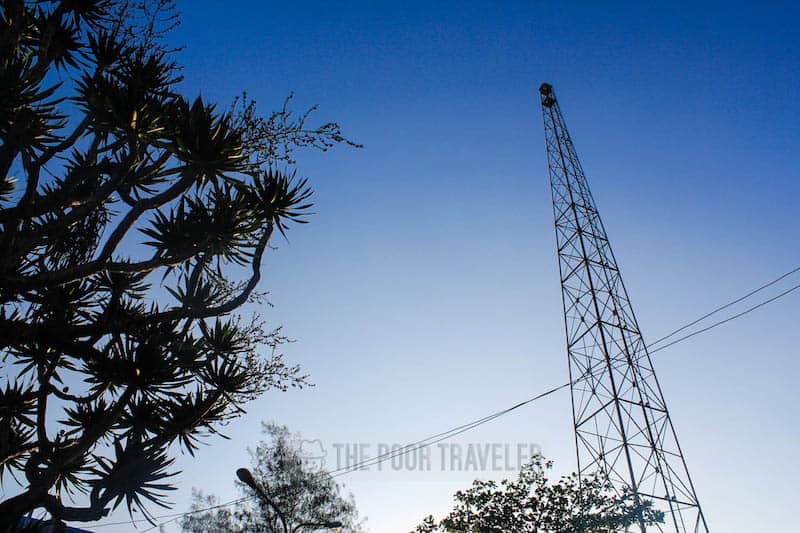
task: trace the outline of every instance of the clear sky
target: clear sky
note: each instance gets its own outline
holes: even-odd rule
[[[229,441],[214,440],[193,459],[182,458],[175,511],[187,510],[192,486],[233,499],[235,469],[246,464],[246,447],[256,444],[260,420],[274,420],[323,443],[330,467],[340,443],[365,443],[373,456],[379,444],[407,443],[501,409],[568,379],[552,221],[537,88],[543,80],[553,84],[608,231],[646,339],[654,339],[800,263],[799,201],[800,13],[791,3],[565,2],[225,2],[182,2],[183,24],[171,38],[184,46],[185,92],[225,104],[246,89],[267,114],[294,90],[298,110],[319,103],[318,121],[336,120],[365,149],[300,154],[298,169],[316,185],[316,212],[311,224],[295,228],[265,264],[264,284],[275,307],[264,312],[296,340],[286,355],[312,373],[313,390],[268,394],[250,405],[248,414],[228,427]],[[709,525],[716,532],[795,532],[800,422],[796,377],[800,371],[800,294],[794,294],[746,317],[654,355],[654,362]],[[501,477],[506,472],[441,470],[435,460],[431,471],[385,469],[353,473],[343,477],[373,533],[407,532],[427,514],[443,515],[454,492],[476,477]],[[576,468],[569,393],[563,391],[455,439],[460,445],[536,443],[562,474]]]

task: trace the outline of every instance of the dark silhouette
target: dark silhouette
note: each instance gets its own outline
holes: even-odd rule
[[[273,424],[262,424],[264,438],[251,453],[252,470],[240,467],[236,473],[244,497],[228,506],[220,506],[218,498],[195,491],[191,512],[181,519],[182,530],[187,533],[202,533],[220,531],[239,533],[254,531],[289,533],[334,529],[343,533],[359,533],[364,531],[358,521],[358,514],[353,498],[342,494],[342,489],[328,472],[324,470],[318,454],[322,451],[320,441],[308,441],[290,433],[286,427]]]
[[[456,504],[452,511],[439,522],[429,515],[412,533],[443,533],[473,531],[485,533],[610,533],[625,531],[635,524],[653,525],[663,523],[664,513],[653,509],[651,501],[639,501],[631,491],[627,489],[617,495],[608,481],[598,473],[580,478],[574,473],[554,483],[549,482],[546,473],[553,465],[539,456],[522,468],[516,480],[488,481],[476,480],[469,489],[457,492],[454,497]]]
[[[193,454],[202,438],[218,433],[224,422],[244,412],[242,405],[267,390],[305,385],[306,379],[297,367],[286,365],[277,349],[285,339],[278,329],[266,329],[260,320],[234,314],[245,302],[257,300],[262,261],[276,232],[284,234],[290,221],[304,222],[311,194],[306,182],[276,168],[293,163],[294,147],[328,148],[346,140],[335,123],[307,130],[307,113],[296,118],[285,107],[264,120],[256,114],[254,103],[244,97],[226,114],[199,98],[190,101],[176,91],[181,72],[159,37],[177,23],[170,1],[133,2],[104,0],[35,2],[0,1],[0,342],[6,383],[0,388],[0,477],[14,476],[22,491],[0,503],[0,530],[14,528],[22,515],[40,508],[57,520],[94,522],[122,503],[149,518],[147,504],[166,505],[165,494],[172,489],[171,457],[178,449]],[[271,356],[258,353],[264,345]]]

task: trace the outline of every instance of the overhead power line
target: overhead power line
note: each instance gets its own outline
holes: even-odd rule
[[[719,312],[745,300],[763,290],[772,286],[795,273],[800,272],[800,266],[795,268],[768,282],[742,296],[735,299],[715,309],[693,321],[650,343],[649,346],[654,346],[671,337],[693,326]],[[658,350],[652,350],[651,353],[653,353]]]
[[[392,459],[433,445],[461,434],[552,394],[569,386],[571,382],[567,382],[507,408],[443,432],[433,435],[397,449],[379,455],[373,458],[328,472],[333,477],[337,477],[381,463]],[[800,288],[798,284],[739,313],[684,336],[662,346],[649,350],[650,355],[688,339],[746,315],[779,299]],[[800,271],[800,266],[792,270],[748,293],[725,304],[660,338],[649,345],[652,346],[663,341],[721,311],[734,305],[775,284],[789,276]],[[143,533],[153,530],[160,526],[168,524],[182,517],[225,507],[253,499],[252,497],[244,497],[208,507],[185,512],[158,516],[157,519],[169,519],[146,529]],[[129,521],[98,524],[93,528],[122,525],[147,521],[141,518]]]
[[[493,420],[531,403],[550,395],[569,386],[570,381],[512,406],[466,424],[451,429],[377,456],[373,458],[340,468],[329,472],[334,478],[358,470],[384,462],[398,456],[407,454],[433,445],[461,434]]]
[[[398,456],[407,454],[454,437],[540,399],[553,394],[569,386],[570,381],[514,405],[473,421],[415,442],[401,448],[382,454],[370,459],[328,472],[333,477],[338,477],[366,467],[381,463]],[[169,519],[142,531],[146,533],[160,526],[168,524],[182,517],[232,505],[255,498],[253,497],[245,497],[209,507],[186,512],[159,516],[157,519]],[[99,524],[95,528],[141,522],[146,520],[140,519],[129,521]]]
[[[429,437],[361,462],[331,471],[330,474],[335,477],[384,462],[400,455],[404,455],[448,439],[491,421],[510,412],[554,393],[569,386],[570,381],[508,408],[469,423]],[[759,303],[737,314],[717,322],[700,330],[693,332],[667,344],[649,351],[652,354],[741,317],[781,298],[800,288],[800,283],[775,296]],[[663,339],[673,336],[675,332],[682,331],[719,311],[743,300],[796,272],[800,271],[800,267],[793,270],[747,294],[730,302],[678,329],[674,332],[662,338]]]
[[[773,297],[759,303],[739,313],[698,330],[652,350],[649,352],[652,354],[686,340],[694,336],[708,331],[721,325],[734,320],[743,316],[783,297],[800,288],[800,284],[798,284]]]

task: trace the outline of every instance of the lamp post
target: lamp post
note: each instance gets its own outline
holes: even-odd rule
[[[261,498],[274,510],[278,517],[285,533],[294,533],[298,531],[302,528],[312,527],[316,529],[325,528],[330,529],[339,528],[343,526],[342,522],[336,521],[312,523],[302,523],[292,528],[288,527],[288,522],[286,517],[274,501],[269,497],[261,486],[257,484],[250,470],[243,468],[238,468],[236,474],[238,479],[258,493]]]

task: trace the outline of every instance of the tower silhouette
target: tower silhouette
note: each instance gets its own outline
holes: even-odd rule
[[[654,508],[664,511],[666,521],[652,530],[686,532],[708,532],[708,528],[670,418],[665,401],[606,233],[551,85],[544,83],[540,88],[547,156],[554,214],[571,386],[573,418],[580,476],[600,471],[616,491],[631,490],[636,501],[652,501]],[[647,526],[640,522],[637,526],[644,532]]]

